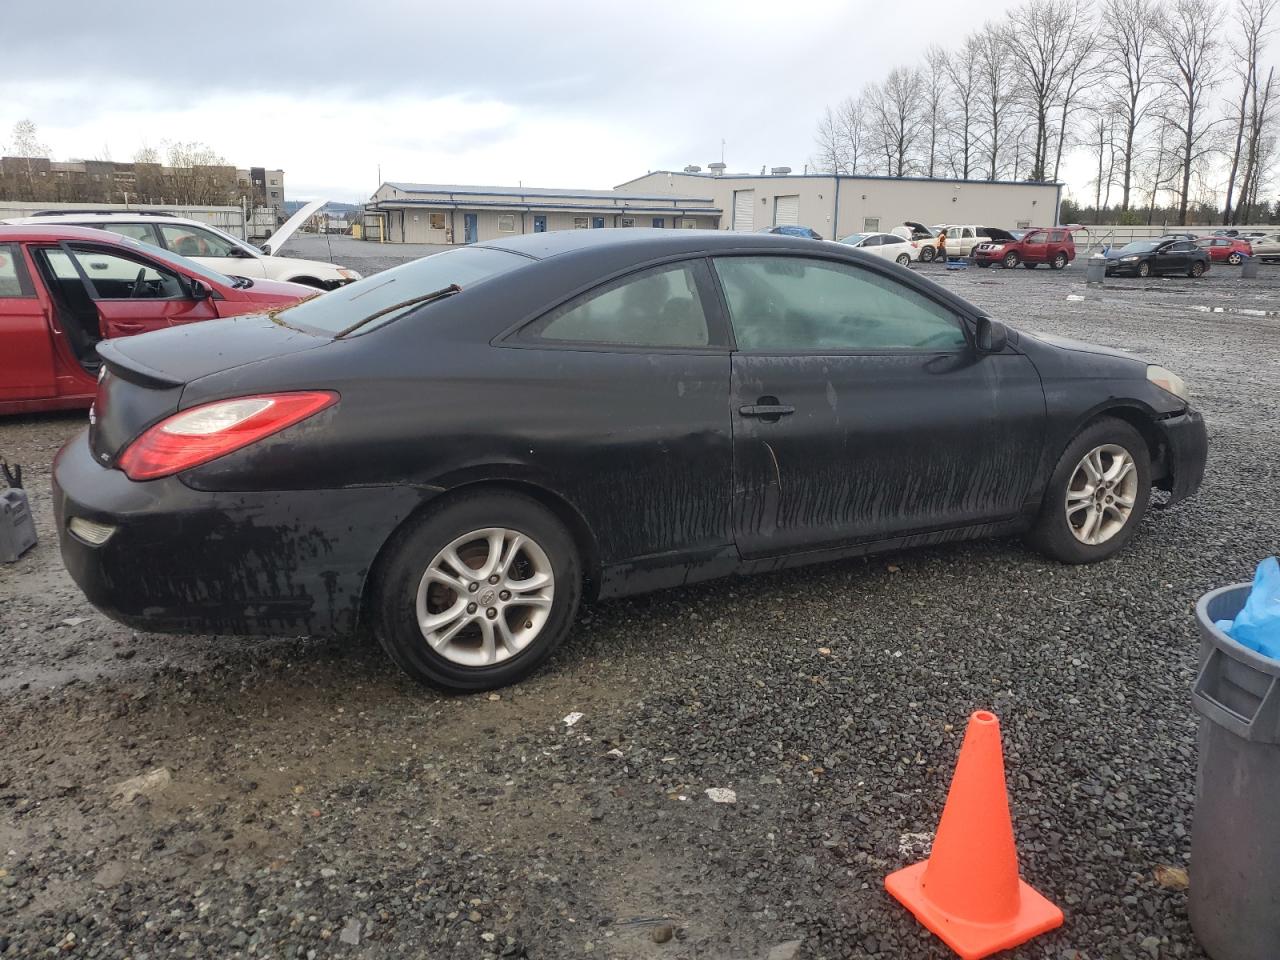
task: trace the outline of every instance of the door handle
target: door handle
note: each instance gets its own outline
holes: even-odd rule
[[[775,421],[784,416],[793,414],[795,410],[794,406],[775,403],[765,403],[744,405],[739,408],[740,415],[746,417],[757,417],[769,420]]]

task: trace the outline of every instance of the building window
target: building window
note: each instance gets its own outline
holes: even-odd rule
[[[635,226],[635,219],[632,217],[623,217],[621,220],[621,226],[625,228],[630,228]]]
[[[498,216],[498,232],[515,233],[515,219],[513,214],[506,214]]]
[[[652,217],[652,228],[665,228],[665,217]]]
[[[696,229],[698,225],[696,219],[691,217],[684,217],[686,218],[681,218],[680,227],[684,229]]]
[[[878,232],[879,230],[880,219],[868,217],[864,219],[863,232]]]
[[[589,218],[583,217],[574,217],[574,229],[589,229],[590,225]]]
[[[446,228],[446,220],[444,212],[434,212],[430,214],[430,223],[431,229],[438,230],[442,230]]]
[[[273,198],[277,198],[279,197],[279,193],[280,192],[272,190],[274,191],[270,191],[270,196]]]
[[[270,181],[270,185],[274,186],[278,186],[279,184],[279,180],[273,177]]]

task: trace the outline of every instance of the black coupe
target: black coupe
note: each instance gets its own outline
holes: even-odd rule
[[[348,635],[367,625],[408,673],[446,687],[477,690],[514,682],[542,664],[569,630],[580,600],[636,593],[705,579],[994,534],[1026,532],[1047,555],[1071,563],[1105,559],[1134,536],[1154,485],[1175,503],[1200,487],[1207,434],[1177,375],[1119,351],[1013,331],[928,279],[838,244],[775,236],[631,229],[534,234],[452,250],[378,274],[277,313],[190,325],[102,344],[103,374],[89,427],[55,459],[55,504],[64,562],[91,601],[110,616],[142,629],[217,633]]]

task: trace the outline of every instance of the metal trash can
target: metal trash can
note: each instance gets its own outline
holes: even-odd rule
[[[1196,610],[1201,637],[1200,668],[1191,693],[1194,707],[1200,713],[1199,754],[1190,866],[1189,914],[1194,933],[1213,960],[1272,960],[1280,955],[1280,662],[1243,646],[1214,626],[1216,620],[1234,619],[1244,605],[1252,584],[1240,584],[1209,592],[1199,600]]]
[[[1096,255],[1089,258],[1087,262],[1087,267],[1086,282],[1090,284],[1103,284],[1105,279],[1106,257]]]
[[[1245,279],[1257,278],[1258,274],[1258,258],[1253,256],[1246,256],[1242,259],[1241,270],[1241,277]]]
[[[36,543],[36,533],[25,491],[18,489],[8,489],[0,493],[0,562],[8,563],[17,560],[22,554]]]

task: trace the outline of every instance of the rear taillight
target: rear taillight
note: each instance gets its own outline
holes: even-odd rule
[[[118,466],[131,480],[149,480],[171,475],[223,456],[297,423],[337,402],[340,395],[329,391],[307,391],[249,396],[208,403],[179,412],[151,427],[128,446],[118,460]]]

